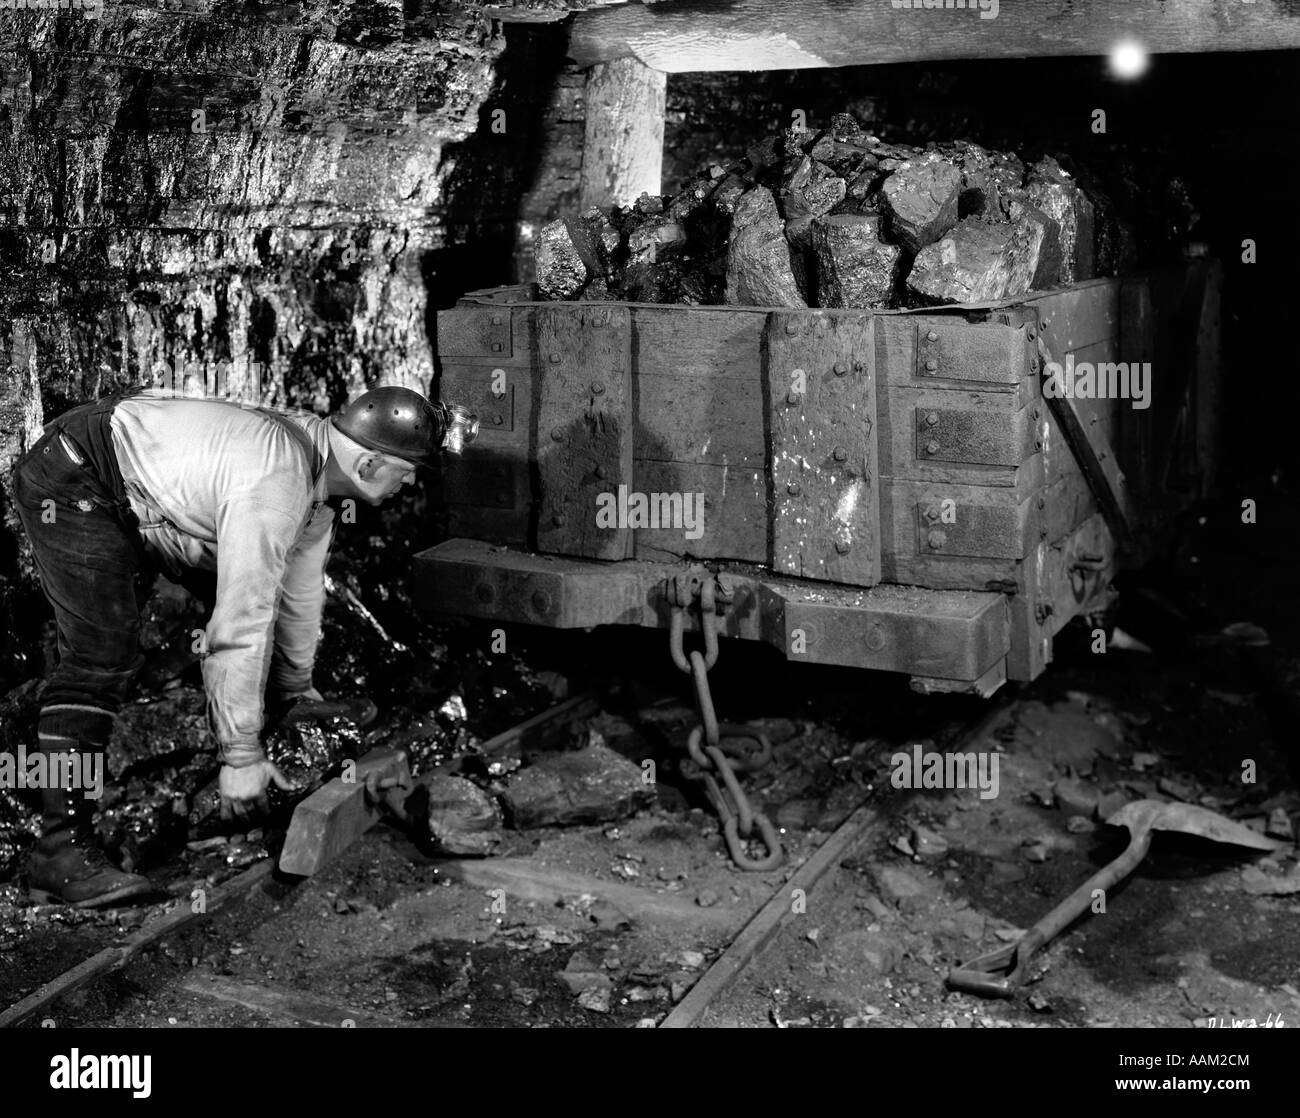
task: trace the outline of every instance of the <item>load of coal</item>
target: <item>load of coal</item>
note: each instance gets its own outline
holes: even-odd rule
[[[753,146],[733,164],[709,166],[674,197],[644,194],[632,205],[551,221],[539,234],[535,258],[539,296],[548,300],[610,300],[675,304],[895,308],[1002,300],[1147,266],[1189,234],[1194,211],[1179,183],[1168,184],[1156,200],[1125,189],[1125,216],[1088,168],[1067,169],[1070,161],[1045,155],[1036,158],[986,149],[973,142],[887,143],[842,112],[820,133],[791,129]]]

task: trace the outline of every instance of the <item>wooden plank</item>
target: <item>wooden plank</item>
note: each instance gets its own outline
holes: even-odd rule
[[[690,556],[700,559],[729,559],[764,564],[768,556],[767,482],[764,470],[685,462],[638,461],[633,462],[634,487],[641,493],[661,493],[702,494],[695,507],[703,506],[699,524],[704,534],[692,539],[679,527],[639,528],[634,532],[636,557],[662,560]]]
[[[766,345],[769,414],[769,468],[773,491],[771,563],[774,570],[808,578],[868,587],[880,579],[879,476],[876,448],[876,404],[873,368],[874,343],[870,315],[823,316],[789,311],[769,318]]]
[[[383,804],[371,802],[366,793],[365,781],[372,775],[379,779],[394,778],[410,782],[405,753],[386,749],[374,749],[357,761],[352,780],[345,781],[341,776],[332,780],[296,805],[278,862],[281,872],[309,877],[344,851],[381,817]]]
[[[1300,47],[1300,24],[1283,5],[1237,3],[1233,0],[1093,0],[1085,7],[1065,0],[993,6],[993,0],[961,9],[915,10],[890,3],[846,4],[837,0],[696,0],[688,4],[627,4],[577,13],[570,26],[569,56],[583,67],[631,55],[651,67],[671,72],[795,69],[935,60],[1107,55],[1124,39],[1137,39],[1152,53],[1171,52],[1282,49]]]
[[[659,196],[661,189],[667,75],[628,57],[594,65],[587,74],[584,97],[585,121],[579,192],[579,212],[594,206],[604,208],[633,203],[642,192]]]
[[[895,671],[953,679],[978,680],[1009,648],[1006,593],[992,591],[940,590],[882,584],[866,589],[728,570],[723,577],[733,602],[720,618],[722,635],[769,643],[790,660]],[[450,540],[416,556],[414,589],[421,606],[471,617],[564,627],[588,627],[606,624],[666,628],[669,614],[661,587],[681,565],[630,560],[617,564],[543,556],[493,547],[480,541]]]
[[[638,399],[635,457],[639,459],[765,468],[766,460],[763,401],[762,348],[765,315],[744,311],[700,312],[699,308],[637,308],[634,313],[633,340]]]
[[[783,603],[781,618],[785,649],[803,648],[795,658],[805,662],[835,664],[962,680],[977,680],[1009,652],[1010,643],[1004,594],[938,591],[909,587],[876,586],[873,590],[870,608],[842,608],[819,599],[826,597],[813,587],[792,592],[775,591]]]
[[[1099,505],[1118,538],[1126,541],[1131,533],[1131,503],[1127,488],[1127,482],[1111,445],[1100,432],[1097,425],[1089,424],[1086,411],[1078,406],[1080,401],[1053,393],[1046,400],[1075,458],[1092,488]],[[1045,325],[1040,331],[1039,340],[1045,366],[1050,360],[1064,366],[1064,352],[1054,339],[1053,326]]]
[[[715,1000],[787,922],[793,912],[791,900],[795,890],[801,890],[805,898],[827,872],[836,866],[853,845],[873,837],[882,826],[881,816],[872,808],[862,805],[857,808],[795,873],[790,879],[776,889],[772,896],[695,985],[660,1024],[659,1028],[689,1028],[696,1024]]]
[[[990,698],[1007,680],[1007,661],[1005,656],[976,681],[942,679],[922,676],[912,676],[909,681],[910,689],[921,694],[975,694],[982,698]]]
[[[419,1022],[360,1011],[344,1005],[292,990],[284,990],[231,980],[210,973],[194,974],[182,984],[181,989],[188,993],[249,1009],[270,1018],[269,1024],[275,1027],[345,1028],[378,1028],[444,1027],[445,1022]]]
[[[1029,682],[1040,676],[1052,659],[1052,635],[1036,612],[1037,605],[1046,599],[1046,565],[1049,546],[1046,541],[1040,541],[1020,565],[1017,591],[1006,599],[1010,625],[1010,647],[1007,659],[1007,673],[1010,681]]]
[[[144,949],[176,930],[242,897],[271,875],[275,864],[269,858],[257,863],[242,873],[207,893],[202,911],[196,911],[188,899],[182,899],[174,910],[148,921],[122,943],[103,949],[12,1005],[0,1013],[0,1028],[14,1027],[54,1005],[58,1000],[96,978],[121,968]]]
[[[620,485],[632,489],[633,409],[630,351],[630,315],[627,308],[556,304],[537,308],[536,319],[540,383],[537,402],[537,466],[540,482],[537,547],[546,552],[606,559],[622,559],[632,555],[633,537],[627,524],[598,524],[598,498],[617,497]]]
[[[436,870],[453,880],[477,889],[501,889],[520,900],[552,906],[568,898],[590,895],[607,901],[631,920],[651,925],[670,924],[724,933],[741,922],[742,915],[727,907],[703,908],[681,894],[652,892],[646,889],[585,874],[544,866],[528,859],[494,858],[441,861]]]
[[[508,359],[513,356],[511,312],[504,308],[459,305],[451,309],[439,311],[437,315],[437,352],[440,357],[471,357],[493,359]]]
[[[594,715],[599,712],[599,704],[593,692],[584,692],[560,703],[490,738],[478,747],[479,753],[489,757],[504,753],[526,740],[534,740],[541,729],[551,729],[576,720]]]

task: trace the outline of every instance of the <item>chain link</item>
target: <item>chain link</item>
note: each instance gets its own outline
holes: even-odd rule
[[[764,871],[778,867],[785,857],[774,826],[763,813],[754,809],[736,778],[736,771],[752,771],[768,763],[772,754],[771,744],[763,734],[739,724],[718,724],[707,674],[718,660],[718,593],[710,572],[703,575],[684,573],[669,581],[665,589],[670,604],[669,635],[670,655],[678,668],[692,677],[701,722],[689,734],[687,748],[690,760],[700,771],[706,793],[722,823],[725,843],[735,864],[743,870]],[[684,652],[684,638],[686,610],[698,599],[705,651]],[[746,844],[756,826],[768,854],[759,858],[750,857]],[[739,743],[746,740],[759,743],[757,753]]]

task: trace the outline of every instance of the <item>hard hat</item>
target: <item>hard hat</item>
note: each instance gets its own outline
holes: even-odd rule
[[[381,386],[365,392],[345,408],[333,421],[339,431],[366,448],[417,464],[430,465],[436,460],[447,433],[447,418],[444,408],[429,401],[415,391],[399,386]]]

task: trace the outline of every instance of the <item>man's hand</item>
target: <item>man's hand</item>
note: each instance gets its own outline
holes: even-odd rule
[[[269,808],[267,797],[267,789],[272,780],[281,790],[292,791],[295,787],[271,761],[263,760],[250,765],[236,768],[224,763],[219,774],[220,811],[222,819],[251,820],[253,813],[265,813]]]

